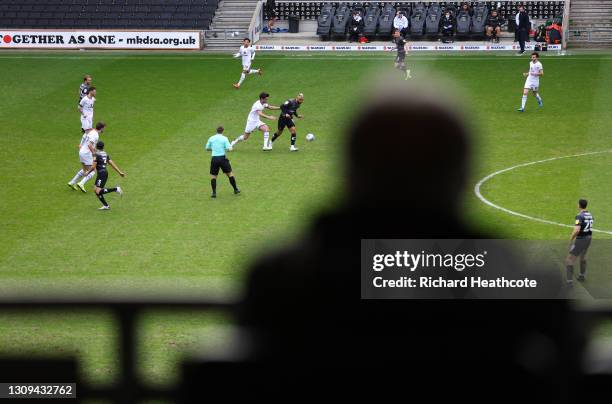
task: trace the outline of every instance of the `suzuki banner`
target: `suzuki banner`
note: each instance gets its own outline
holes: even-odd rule
[[[395,51],[397,47],[389,45],[255,45],[256,50],[267,51],[366,51]],[[518,45],[508,45],[492,44],[488,45],[456,44],[443,44],[439,45],[409,45],[409,51],[517,51],[520,49]],[[561,50],[561,45],[548,45],[548,50]],[[525,46],[525,50],[534,50],[534,44]]]
[[[0,49],[16,49],[20,48],[35,49],[125,49],[137,50],[144,49],[183,50],[198,50],[202,48],[201,31],[135,31],[73,30],[69,31],[53,30],[0,30]]]

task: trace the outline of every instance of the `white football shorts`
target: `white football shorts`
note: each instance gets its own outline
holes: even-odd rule
[[[93,157],[91,153],[92,152],[87,151],[85,152],[79,152],[79,156],[80,162],[84,164],[89,166],[93,165]]]
[[[527,89],[534,91],[537,91],[539,87],[539,80],[534,80],[533,78],[529,77],[528,77],[525,83],[524,88]]]
[[[245,129],[245,133],[251,133],[263,125],[265,125],[265,123],[259,120],[257,121],[247,121],[246,127]]]
[[[84,130],[92,129],[93,116],[87,116],[81,115],[81,125]]]
[[[243,71],[247,71],[250,70],[251,66],[251,63],[245,64],[243,62]]]

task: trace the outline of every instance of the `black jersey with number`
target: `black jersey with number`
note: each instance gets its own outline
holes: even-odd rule
[[[110,159],[110,157],[106,152],[102,151],[97,151],[95,155],[96,167],[96,169],[98,172],[102,171],[106,171],[107,164]]]
[[[406,39],[400,37],[396,39],[397,51],[398,55],[407,53],[406,52],[405,47],[406,43]]]
[[[586,211],[581,211],[576,217],[575,225],[580,226],[580,231],[577,236],[577,238],[591,237],[592,235],[593,218],[590,212]]]
[[[297,109],[300,107],[300,103],[295,99],[291,99],[286,101],[280,106],[281,110],[281,117],[286,118],[285,114],[286,115],[290,115],[288,119],[291,119],[295,114],[297,117]]]
[[[79,102],[85,96],[86,96],[89,91],[89,85],[85,84],[87,83],[83,83],[80,85],[79,94]]]

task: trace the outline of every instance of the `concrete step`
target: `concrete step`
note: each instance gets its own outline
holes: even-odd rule
[[[236,10],[220,10],[215,14],[222,15],[229,15],[248,16],[252,16],[254,12],[247,10],[243,10],[240,9]]]

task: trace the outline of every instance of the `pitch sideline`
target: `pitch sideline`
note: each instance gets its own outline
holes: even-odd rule
[[[485,198],[481,192],[481,187],[489,180],[498,175],[515,169],[524,167],[548,162],[562,159],[586,156],[591,155],[607,153],[611,153],[612,150],[589,152],[571,155],[556,157],[540,160],[519,164],[496,171],[482,178],[474,187],[474,193],[482,202],[489,206],[502,211],[511,215],[547,224],[570,228],[575,226],[562,223],[556,222],[527,215],[522,213],[516,212],[498,205]],[[592,228],[593,232],[603,233],[612,235],[612,231]]]

